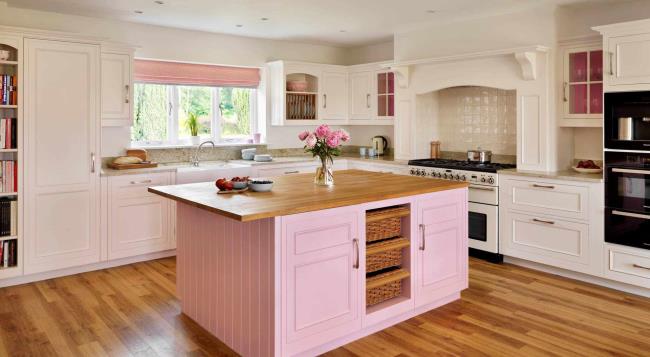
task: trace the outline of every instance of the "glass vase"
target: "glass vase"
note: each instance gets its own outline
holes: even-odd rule
[[[332,167],[333,165],[333,161],[331,157],[322,157],[321,160],[321,166],[317,168],[315,177],[313,182],[317,185],[327,186],[331,186],[334,184],[333,175],[333,171]]]

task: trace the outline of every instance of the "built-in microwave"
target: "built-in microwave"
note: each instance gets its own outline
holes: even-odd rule
[[[605,241],[624,245],[650,249],[650,153],[614,152],[608,150],[605,154],[605,232]]]
[[[605,148],[610,149],[639,150],[650,151],[650,91],[645,91],[641,92],[630,92],[608,93],[604,93],[604,114]]]

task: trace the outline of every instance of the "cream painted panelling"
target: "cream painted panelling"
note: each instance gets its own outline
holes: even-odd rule
[[[495,154],[516,155],[516,91],[474,86],[456,87],[440,90],[438,94],[439,120],[439,138],[442,150],[460,152],[479,147],[490,150]]]

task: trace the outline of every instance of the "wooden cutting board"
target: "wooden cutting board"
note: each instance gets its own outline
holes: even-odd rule
[[[154,168],[158,166],[158,162],[145,162],[147,163],[129,164],[118,164],[112,163],[108,164],[108,167],[117,170],[133,169],[150,168]]]

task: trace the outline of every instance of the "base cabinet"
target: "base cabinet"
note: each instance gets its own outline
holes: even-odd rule
[[[468,245],[467,226],[468,219],[467,200],[467,192],[462,190],[455,190],[422,197],[417,200],[418,240],[412,240],[413,244],[417,244],[417,259],[415,303],[416,306],[422,306],[466,288],[468,283],[467,256]]]
[[[148,192],[148,186],[171,185],[171,173],[157,173],[151,174],[133,175],[110,177],[108,181],[108,259],[116,259],[162,251],[173,248],[172,232],[173,228],[172,205],[171,201]]]

